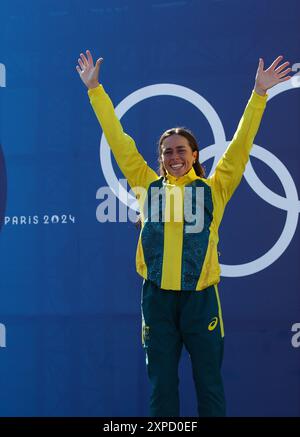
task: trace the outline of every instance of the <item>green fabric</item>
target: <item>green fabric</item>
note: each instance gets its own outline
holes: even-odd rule
[[[149,187],[145,204],[147,208],[144,207],[144,214],[145,220],[141,235],[142,246],[149,279],[157,284],[161,284],[162,270],[164,247],[164,233],[163,210],[163,200],[164,190],[160,191],[163,184],[163,176],[157,181],[153,182]]]
[[[178,382],[178,366],[183,344],[189,352],[191,359],[198,403],[198,416],[225,416],[225,400],[221,373],[224,339],[221,335],[220,322],[218,318],[218,305],[213,285],[202,291],[184,291],[162,290],[149,280],[144,280],[142,295],[143,343],[146,354],[146,361],[148,374],[152,387],[150,403],[150,415],[154,417],[180,417]]]

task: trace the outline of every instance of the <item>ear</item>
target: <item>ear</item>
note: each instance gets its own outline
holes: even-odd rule
[[[198,153],[197,151],[193,151],[193,156],[195,161],[197,159]]]

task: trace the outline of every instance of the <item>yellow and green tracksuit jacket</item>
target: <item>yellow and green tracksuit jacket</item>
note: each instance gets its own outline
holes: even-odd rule
[[[202,178],[197,176],[193,168],[185,175],[177,179],[168,173],[166,177],[159,177],[147,164],[137,149],[134,140],[124,132],[119,120],[116,116],[113,105],[103,86],[99,86],[88,91],[91,104],[102,128],[108,143],[120,168],[132,189],[136,193],[140,206],[142,226],[138,242],[136,257],[136,265],[137,271],[143,278],[151,280],[161,289],[174,290],[202,290],[220,281],[220,268],[217,248],[219,239],[218,229],[227,203],[240,182],[248,160],[250,151],[266,105],[267,95],[261,97],[253,90],[235,134],[232,140],[218,163],[212,176],[208,178]],[[153,222],[151,218],[151,193],[156,192],[155,188],[169,193],[175,186],[183,192],[188,187],[192,190],[191,201],[196,202],[195,188],[202,187],[204,191],[204,224],[201,232],[193,233],[185,233],[185,219],[179,220],[175,210],[170,207],[172,196],[165,196],[165,202],[158,201],[159,208],[168,209],[168,220]],[[148,202],[147,215],[145,215],[145,202]],[[142,188],[141,193],[147,194],[140,194],[138,186]],[[184,193],[182,197],[184,203],[185,197]]]

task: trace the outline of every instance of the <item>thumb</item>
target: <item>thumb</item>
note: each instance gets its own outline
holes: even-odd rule
[[[101,63],[102,65],[103,59],[104,58],[98,58],[96,62],[96,65],[95,66],[97,70],[99,70]]]

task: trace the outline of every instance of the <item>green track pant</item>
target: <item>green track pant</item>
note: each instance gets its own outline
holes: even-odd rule
[[[142,295],[142,340],[146,355],[147,369],[152,388],[150,403],[150,415],[154,417],[179,417],[178,369],[179,361],[183,345],[185,345],[191,359],[198,404],[198,416],[225,416],[225,402],[221,371],[224,341],[224,332],[222,316],[217,286],[213,285],[202,291],[176,291],[159,289],[152,281],[144,280]]]

